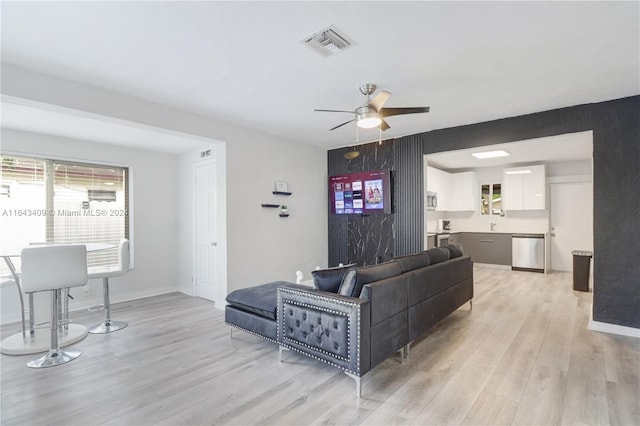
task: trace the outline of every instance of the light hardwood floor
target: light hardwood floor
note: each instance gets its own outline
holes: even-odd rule
[[[393,424],[636,425],[640,424],[640,340],[586,330],[593,295],[572,290],[571,273],[543,274],[476,268],[473,310],[466,304],[412,344],[409,362],[402,364],[399,354],[383,362],[363,378],[363,398],[356,399],[354,381],[336,369],[295,353],[285,353],[283,363],[279,363],[277,345],[236,330],[231,339],[222,312],[207,301],[176,293],[113,305],[112,318],[129,321],[127,329],[105,335],[91,335],[73,346],[83,351],[81,357],[65,366],[36,370],[25,367],[31,356],[1,356],[1,425],[18,425],[277,424]],[[77,322],[89,325],[100,321],[101,313],[77,312],[72,317]],[[2,326],[3,338],[17,330],[17,325]]]

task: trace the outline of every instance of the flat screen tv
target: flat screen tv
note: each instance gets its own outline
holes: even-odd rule
[[[391,175],[389,170],[378,170],[332,176],[329,177],[329,194],[330,210],[332,214],[362,214],[391,213]]]

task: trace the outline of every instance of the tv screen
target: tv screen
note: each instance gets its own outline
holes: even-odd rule
[[[329,193],[331,214],[358,214],[391,213],[391,179],[389,170],[379,170],[377,171],[371,171],[339,175],[329,177]]]

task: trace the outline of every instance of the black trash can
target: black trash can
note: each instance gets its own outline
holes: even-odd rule
[[[592,258],[592,252],[588,251],[572,251],[573,259],[573,290],[589,292],[590,259]]]

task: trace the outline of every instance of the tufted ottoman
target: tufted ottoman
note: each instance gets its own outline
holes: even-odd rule
[[[277,337],[276,321],[277,315],[277,290],[279,286],[285,286],[288,288],[309,290],[310,286],[281,281],[278,281],[233,291],[227,296],[226,300],[228,304],[225,308],[225,323],[231,326],[259,336],[276,343]]]

